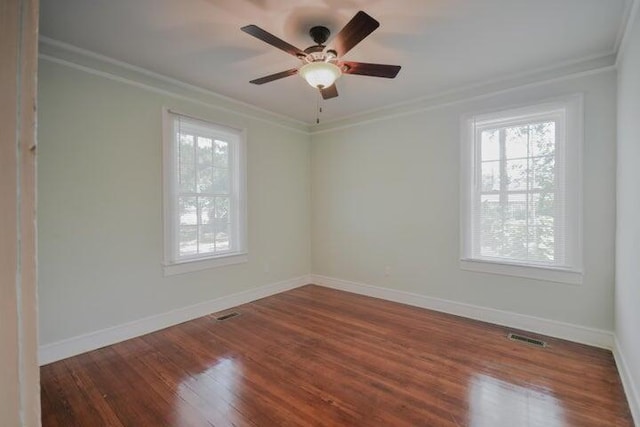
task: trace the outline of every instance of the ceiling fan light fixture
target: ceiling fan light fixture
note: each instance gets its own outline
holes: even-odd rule
[[[333,85],[336,80],[341,76],[342,72],[338,66],[330,62],[318,61],[306,64],[299,69],[299,73],[305,80],[308,84],[315,88],[327,88]]]

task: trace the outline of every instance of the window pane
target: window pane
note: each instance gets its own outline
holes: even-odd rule
[[[491,161],[487,162],[482,162],[482,191],[498,191],[500,188],[500,162],[496,161]]]
[[[531,195],[532,201],[532,207],[535,208],[536,215],[533,217],[541,216],[554,217],[556,212],[555,205],[555,197],[554,193],[548,192],[543,192],[545,193],[533,194]]]
[[[503,248],[501,256],[521,260],[527,260],[527,243],[528,239],[527,228],[527,194],[510,194],[504,208],[504,223]]]
[[[527,232],[527,228],[524,222],[516,221],[510,222],[505,222],[503,238],[503,244],[501,256],[507,258],[515,260],[527,261],[527,241],[528,237]]]
[[[197,137],[197,148],[198,166],[211,166],[212,164],[213,142],[210,138]]]
[[[499,129],[491,129],[489,130],[485,130],[481,132],[481,157],[482,161],[493,160],[497,160],[500,158],[499,139]]]
[[[217,194],[226,194],[230,193],[229,178],[229,169],[214,168],[213,171],[213,192]]]
[[[178,165],[179,169],[179,190],[183,192],[195,192],[195,170],[194,147],[194,139],[193,135],[187,135],[181,134],[179,140],[178,148],[179,154],[179,161]]]
[[[179,221],[180,225],[197,225],[197,206],[196,197],[184,197],[180,196],[178,202],[179,200]]]
[[[215,237],[215,231],[213,225],[204,225],[199,227],[199,253],[210,253],[215,252],[215,245],[214,241]]]
[[[510,194],[502,203],[499,195],[481,195],[480,252],[482,256],[508,258],[523,260],[527,260],[527,194]]]
[[[179,256],[193,255],[197,254],[198,249],[197,240],[197,234],[198,226],[191,226],[181,225],[179,232]]]
[[[555,156],[546,156],[544,157],[536,157],[531,159],[530,161],[532,172],[531,185],[533,189],[553,190],[555,187]]]
[[[554,261],[555,255],[554,194],[552,193],[530,194],[529,213],[529,258],[534,261],[545,262]]]
[[[503,220],[502,251],[500,256],[520,260],[527,260],[527,242],[528,238],[527,231],[527,194],[509,194],[507,201],[503,207]]]
[[[553,263],[555,260],[554,232],[553,224],[552,221],[550,224],[542,226],[532,227],[528,230],[530,234],[529,239],[529,260],[544,263]]]
[[[524,159],[514,160],[510,160],[506,161],[506,167],[508,183],[508,190],[527,190],[528,169],[527,166],[528,163],[526,158]]]
[[[530,150],[532,156],[550,155],[555,153],[555,122],[544,122],[530,125]]]
[[[182,164],[184,163],[191,164],[195,163],[194,152],[194,136],[186,134],[179,134],[179,153],[180,163]]]
[[[506,201],[501,204],[499,195],[481,195],[480,242],[480,252],[481,256],[508,258],[522,261],[553,262],[555,249],[554,199],[553,193],[543,193],[539,194],[509,194]]]
[[[217,224],[216,227],[216,231],[215,242],[217,251],[224,251],[230,249],[230,245],[229,224]]]
[[[523,126],[504,128],[505,136],[505,144],[506,158],[511,159],[527,157],[528,155],[528,125]]]
[[[227,168],[229,167],[229,146],[228,142],[217,140],[215,140],[214,165],[214,166],[218,167]]]
[[[215,219],[222,222],[229,222],[230,206],[230,198],[226,197],[217,197],[215,203]]]
[[[500,210],[499,195],[481,195],[481,217],[480,226],[481,230],[480,241],[480,253],[484,256],[494,257],[500,255],[501,246],[502,224]]]
[[[195,192],[195,166],[192,164],[180,164],[179,183],[179,191],[184,192],[188,192],[192,193]]]
[[[504,209],[504,213],[505,223],[514,224],[526,225],[527,207],[527,194],[510,194],[508,197],[508,201],[505,205]]]
[[[200,196],[198,199],[198,205],[200,217],[200,224],[212,224],[214,219],[215,214],[214,199],[213,197],[204,197]]]
[[[199,168],[198,181],[198,192],[203,193],[210,193],[213,191],[214,169],[211,167],[205,167],[200,169]]]

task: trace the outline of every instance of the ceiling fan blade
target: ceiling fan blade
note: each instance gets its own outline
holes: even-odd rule
[[[307,56],[304,52],[298,48],[288,43],[268,32],[255,25],[248,25],[241,28],[242,31],[259,39],[296,57],[301,56]]]
[[[345,26],[336,36],[332,43],[339,57],[341,57],[380,26],[379,22],[364,12],[360,10]]]
[[[329,88],[324,88],[320,89],[321,94],[323,98],[325,100],[337,97],[338,95],[337,86],[336,88],[335,82],[334,84],[328,87]]]
[[[297,74],[299,69],[295,68],[291,69],[277,73],[266,76],[250,81],[250,83],[260,85],[266,83],[286,77]]]
[[[390,78],[395,78],[402,67],[397,65],[377,64],[347,61],[341,61],[340,65],[343,70],[343,73],[348,74],[366,75],[367,76]]]

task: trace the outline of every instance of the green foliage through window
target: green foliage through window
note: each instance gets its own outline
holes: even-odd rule
[[[547,263],[553,263],[555,259],[555,240],[557,179],[555,167],[556,143],[556,124],[553,120],[514,126],[486,128],[479,131],[480,162],[479,223],[480,234],[479,238],[480,254],[484,257],[493,257]]]

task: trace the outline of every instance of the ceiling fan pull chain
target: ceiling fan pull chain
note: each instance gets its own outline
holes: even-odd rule
[[[317,93],[316,101],[317,99],[316,108],[316,124],[319,124],[320,122],[320,117],[319,119],[320,114],[322,111],[322,109],[320,105],[320,92]]]

